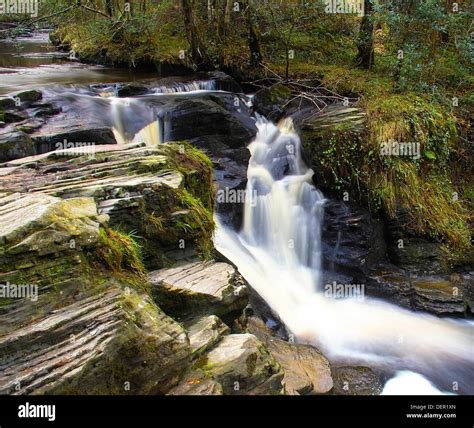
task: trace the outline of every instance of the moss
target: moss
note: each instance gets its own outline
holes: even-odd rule
[[[186,141],[163,145],[163,149],[168,156],[168,168],[179,171],[183,174],[186,189],[196,197],[200,199],[205,207],[210,210],[214,210],[215,198],[215,191],[213,183],[213,166],[211,160],[202,152],[194,147]]]
[[[407,231],[430,237],[442,243],[449,260],[454,263],[461,262],[472,251],[468,192],[466,193],[466,179],[455,178],[456,165],[461,161],[465,165],[465,160],[459,159],[460,153],[467,152],[461,146],[466,130],[466,122],[460,117],[454,115],[450,108],[430,98],[410,92],[395,93],[391,79],[374,73],[341,66],[321,66],[294,67],[294,74],[299,77],[307,76],[310,72],[321,79],[323,85],[342,95],[360,96],[359,104],[367,112],[367,122],[364,131],[350,121],[317,128],[305,133],[304,144],[313,164],[317,180],[335,193],[348,192],[366,203],[374,211],[382,210],[388,217],[396,218],[401,208],[408,213],[409,220],[405,227]],[[420,159],[395,156],[382,156],[381,145],[393,141],[420,144]],[[466,174],[466,166],[462,173],[458,172],[458,177]]]
[[[176,218],[175,224],[178,231],[189,233],[198,232],[195,241],[196,248],[198,252],[203,259],[210,259],[213,257],[214,249],[213,238],[215,227],[215,225],[212,211],[206,208],[199,199],[196,198],[183,188],[179,193],[180,203],[189,210]]]
[[[98,256],[113,273],[127,282],[142,289],[148,290],[147,283],[145,279],[146,273],[142,260],[141,246],[137,242],[136,237],[131,233],[126,233],[108,228],[101,227],[99,233],[99,243],[96,252]]]

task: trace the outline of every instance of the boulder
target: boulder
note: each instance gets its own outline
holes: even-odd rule
[[[281,118],[285,113],[287,107],[292,98],[291,90],[283,84],[277,84],[270,87],[261,89],[256,92],[252,100],[255,111],[269,119],[275,121]]]
[[[170,262],[164,252],[180,249],[182,242],[186,242],[186,249],[193,249],[200,254],[210,255],[212,248],[211,236],[214,225],[212,218],[212,193],[209,164],[197,162],[192,156],[194,149],[184,143],[179,146],[173,145],[163,145],[155,148],[143,147],[139,144],[94,146],[47,153],[8,162],[5,169],[0,167],[0,185],[9,192],[37,192],[62,198],[93,197],[100,213],[109,217],[109,226],[147,239],[143,241],[142,252],[146,265],[156,269]],[[182,162],[179,173],[175,168],[177,157]]]
[[[185,318],[190,318],[202,313],[224,316],[229,315],[244,308],[248,301],[248,293],[244,282],[233,266],[225,263],[213,261],[193,261],[179,263],[175,266],[149,273],[149,280],[152,285],[152,293],[157,303],[169,314]]]
[[[283,390],[282,380],[284,375],[279,365],[258,339],[250,334],[232,334],[224,337],[219,344],[200,361],[200,368],[210,376],[222,385],[224,394],[237,395],[248,394],[252,395],[259,394],[280,394]]]
[[[420,277],[412,278],[411,282],[414,293],[414,308],[425,310],[440,315],[445,315],[464,314],[466,311],[467,302],[465,302],[465,288],[470,288],[473,284],[472,280],[468,282],[462,280],[460,274],[454,274],[450,277],[446,276],[442,277],[438,276],[432,277]]]
[[[0,110],[12,109],[16,107],[16,104],[14,99],[10,97],[0,97]]]
[[[185,332],[178,324],[164,314],[143,294],[127,290],[109,280],[102,285],[100,294],[78,297],[75,302],[56,310],[51,314],[34,320],[0,338],[1,359],[0,394],[81,394],[85,395],[118,394],[148,394],[165,393],[173,386],[187,365],[190,352]]]
[[[17,99],[18,98],[23,102],[27,103],[31,103],[35,102],[43,98],[41,91],[37,90],[27,90],[16,94]]]
[[[368,210],[354,204],[350,204],[333,199],[328,199],[325,204],[325,213],[322,228],[323,260],[326,269],[333,270],[356,277],[364,276],[371,268],[386,257],[386,244],[384,238],[384,226],[381,220],[373,217]]]
[[[247,331],[254,334],[264,343],[271,354],[281,366],[284,372],[283,382],[286,392],[291,395],[301,395],[324,394],[329,392],[333,388],[333,383],[329,361],[315,348],[311,346],[287,342],[273,335],[273,333],[258,317],[252,317],[247,320],[246,325]]]
[[[33,142],[29,135],[10,126],[8,126],[0,129],[0,162],[4,162],[9,160],[16,159],[33,155],[36,153],[35,147]]]
[[[378,374],[368,367],[356,366],[347,366],[345,367],[337,367],[333,368],[334,387],[333,394],[338,395],[380,395],[383,389],[383,383],[382,376]]]

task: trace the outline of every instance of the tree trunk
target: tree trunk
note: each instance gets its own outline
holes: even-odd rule
[[[248,29],[248,44],[250,52],[250,64],[253,66],[259,66],[262,61],[262,56],[259,38],[255,23],[255,18],[249,1],[247,0],[245,1],[246,11],[246,18]]]
[[[113,9],[112,0],[105,0],[105,10],[107,15],[111,17],[113,16]]]
[[[371,69],[374,61],[373,30],[372,4],[371,0],[364,0],[364,8],[365,12],[362,19],[357,42],[358,53],[356,59],[356,64],[361,67],[367,69]]]
[[[206,51],[200,40],[198,29],[196,25],[193,9],[194,9],[194,0],[181,0],[181,3],[185,28],[188,41],[190,45],[192,59],[198,67],[203,68],[201,67],[208,68],[210,65],[210,61]]]

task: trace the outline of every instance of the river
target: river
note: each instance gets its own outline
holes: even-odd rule
[[[290,119],[277,125],[256,116],[258,135],[249,145],[251,157],[248,173],[247,193],[257,195],[256,203],[247,203],[244,209],[242,230],[236,231],[217,220],[216,248],[238,267],[243,276],[285,324],[297,341],[316,345],[330,360],[381,368],[393,374],[385,393],[411,394],[415,391],[430,393],[452,393],[452,385],[457,383],[459,391],[472,393],[474,356],[473,347],[473,327],[472,322],[438,318],[431,315],[416,313],[379,300],[368,298],[336,299],[325,296],[321,258],[321,226],[324,214],[325,197],[311,183],[312,172],[304,163],[301,153],[301,142]],[[58,53],[48,44],[47,33],[39,33],[30,38],[0,41],[0,95],[10,94],[27,89],[41,89],[51,98],[57,99],[65,109],[72,108],[90,116],[101,117],[104,124],[114,129],[117,141],[124,143],[139,138],[151,145],[164,142],[163,123],[155,121],[160,109],[152,107],[160,97],[198,96],[203,93],[214,93],[212,84],[208,82],[157,88],[156,93],[138,99],[133,97],[122,99],[109,94],[105,97],[83,89],[89,84],[131,82],[154,77],[148,72],[139,73],[80,63],[67,58],[67,54]]]

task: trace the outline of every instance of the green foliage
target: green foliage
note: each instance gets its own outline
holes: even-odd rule
[[[99,235],[99,245],[97,249],[97,254],[114,273],[119,274],[128,271],[140,277],[145,277],[145,269],[142,261],[141,246],[137,241],[137,237],[131,232],[127,233],[107,228],[101,228]]]
[[[142,6],[132,3],[131,10],[127,11],[123,2],[114,9],[114,14],[109,17],[102,14],[78,7],[74,7],[66,13],[62,13],[50,19],[57,26],[56,36],[60,39],[62,44],[70,49],[81,58],[112,63],[124,63],[134,67],[141,64],[160,63],[187,63],[179,58],[181,50],[185,51],[188,47],[180,17],[179,5],[174,0],[163,0],[158,3],[142,2]],[[44,0],[42,10],[43,14],[52,14],[60,12],[68,7],[69,1]],[[102,12],[101,5],[97,5],[94,10]]]

